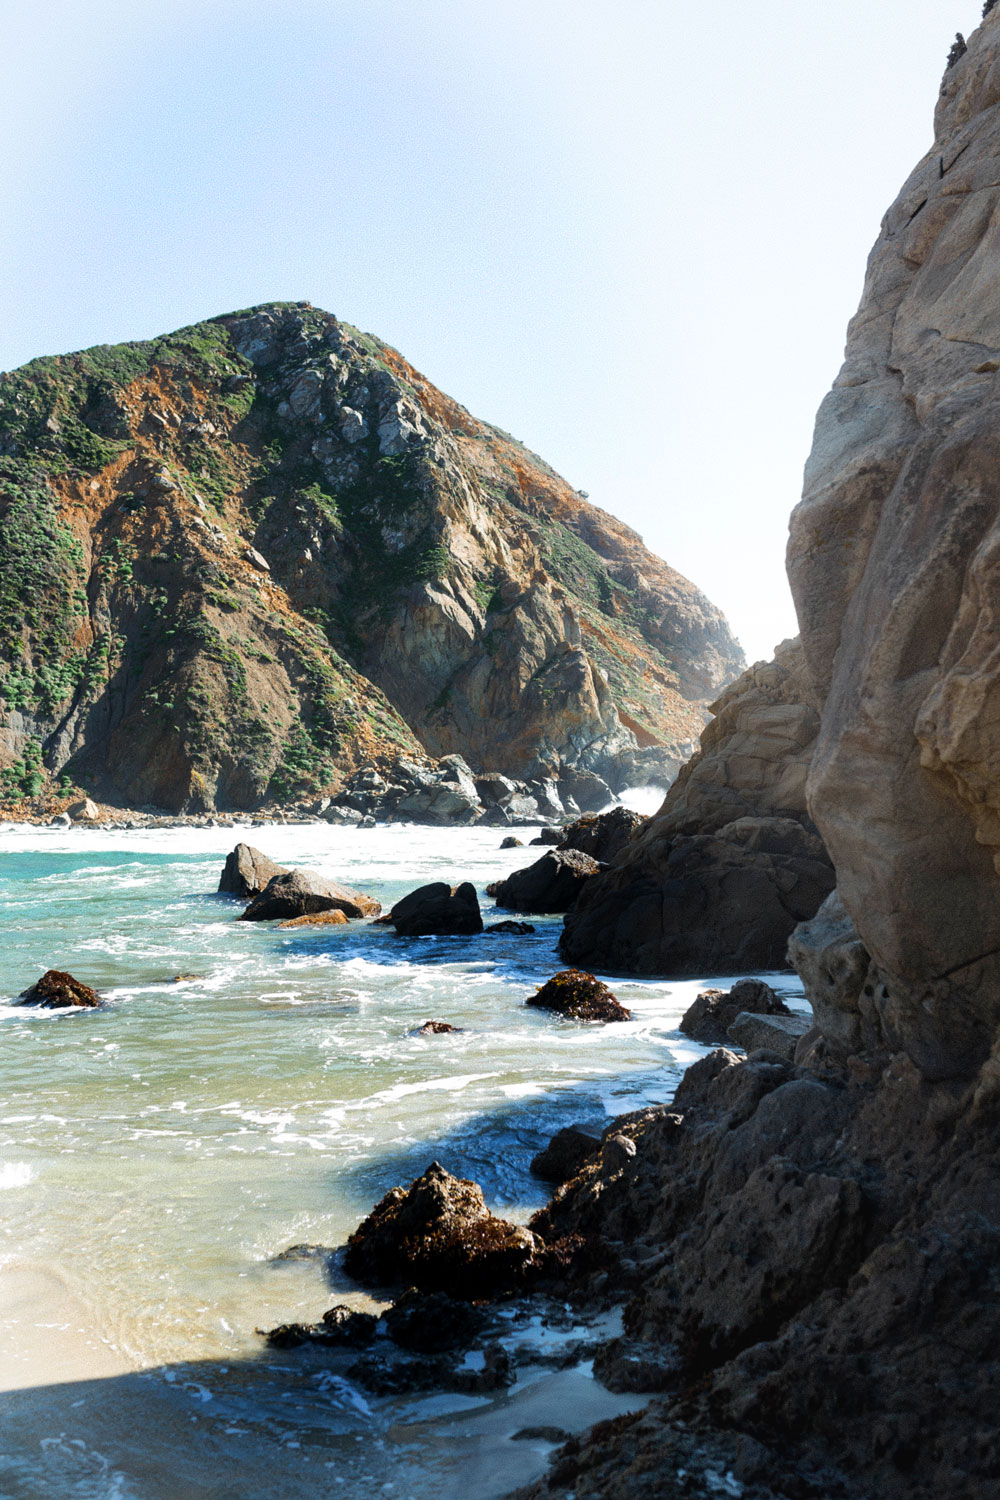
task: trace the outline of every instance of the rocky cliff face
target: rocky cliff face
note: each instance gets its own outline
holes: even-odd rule
[[[479,421],[436,389],[390,348],[306,304],[277,304],[213,320],[159,340],[37,361],[0,378],[0,689],[4,709],[0,748],[10,790],[27,790],[49,773],[92,777],[130,802],[171,808],[243,807],[337,785],[345,774],[382,756],[462,754],[476,770],[545,778],[566,765],[608,770],[620,758],[677,766],[703,723],[703,704],[743,663],[720,612],[619,522],[594,507],[516,441]]]
[[[921,1069],[946,1075],[966,1073],[986,1056],[1000,1018],[1000,750],[1000,635],[995,600],[1000,580],[1000,485],[997,462],[1000,409],[1000,300],[997,287],[1000,197],[1000,20],[990,13],[968,49],[946,73],[935,121],[935,141],[886,216],[870,261],[861,307],[850,328],[845,365],[819,413],[802,502],[793,517],[788,559],[812,681],[824,706],[809,787],[810,808],[834,858],[842,900],[888,986],[883,1018],[889,1044],[906,1048]]]
[[[806,810],[806,780],[820,716],[806,699],[809,691],[801,648],[796,640],[779,646],[775,661],[751,666],[712,706],[713,718],[701,736],[701,750],[682,769],[658,813],[606,871],[588,881],[567,919],[560,950],[567,959],[587,966],[644,973],[675,974],[781,967],[794,925],[813,915],[834,884],[831,864]]]
[[[1000,14],[992,0],[967,50],[953,48],[937,111],[935,143],[883,223],[840,377],[823,407],[788,553],[813,701],[821,705],[806,800],[834,859],[839,889],[794,935],[790,946],[818,1022],[798,1043],[793,1062],[763,1051],[742,1060],[720,1048],[689,1069],[670,1107],[616,1122],[635,1148],[592,1160],[532,1224],[545,1237],[581,1234],[615,1254],[632,1293],[624,1314],[628,1340],[596,1361],[627,1390],[636,1370],[667,1395],[640,1418],[606,1426],[562,1451],[548,1479],[525,1495],[649,1496],[730,1492],[754,1500],[817,1496],[976,1500],[1000,1485],[1000,1443],[994,1418],[1000,1324],[996,1287],[1000,1250],[1000,997],[997,852],[1000,650],[994,607],[1000,514],[999,424]]]

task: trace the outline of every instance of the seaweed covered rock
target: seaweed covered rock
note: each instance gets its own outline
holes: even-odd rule
[[[241,841],[227,857],[219,880],[218,893],[249,899],[261,893],[273,877],[290,873],[287,868],[277,864],[259,850]]]
[[[76,1007],[92,1008],[100,1005],[101,1001],[97,992],[68,973],[55,970],[50,970],[19,996],[19,1003],[47,1008]]]
[[[632,1020],[631,1012],[620,1003],[608,986],[594,976],[579,970],[569,969],[556,974],[525,1001],[526,1005],[552,1011],[566,1017],[578,1020],[608,1022]]]
[[[474,935],[483,931],[483,924],[476,889],[469,881],[452,887],[447,882],[433,882],[410,893],[393,906],[389,915],[397,933],[404,936],[418,937],[436,935]]]
[[[527,1285],[543,1262],[545,1248],[535,1233],[494,1216],[487,1208],[480,1188],[473,1182],[452,1176],[436,1161],[407,1189],[393,1188],[349,1238],[343,1269],[364,1285],[406,1284],[422,1291],[446,1291],[453,1297],[469,1301],[486,1298]]]
[[[601,869],[601,865],[590,856],[571,849],[555,848],[543,855],[532,865],[519,870],[488,888],[488,893],[493,896],[499,908],[529,913],[545,914],[567,912],[573,904],[585,883]]]
[[[374,898],[333,883],[310,869],[288,871],[271,878],[263,891],[254,898],[239,920],[258,921],[293,918],[336,910],[353,919],[380,915],[382,905]]]

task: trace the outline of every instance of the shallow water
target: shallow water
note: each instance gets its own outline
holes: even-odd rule
[[[233,1496],[370,1493],[376,1476],[387,1494],[444,1495],[450,1475],[466,1496],[498,1494],[541,1469],[546,1445],[510,1444],[520,1407],[541,1395],[575,1415],[575,1427],[625,1408],[588,1377],[525,1372],[513,1392],[489,1400],[441,1398],[447,1410],[370,1399],[313,1358],[262,1356],[254,1327],[315,1316],[333,1301],[369,1302],[315,1259],[274,1264],[276,1254],[296,1242],[338,1246],[388,1187],[412,1179],[434,1158],[481,1183],[491,1206],[523,1220],[547,1195],[527,1165],[557,1127],[574,1121],[599,1131],[617,1113],[670,1098],[682,1068],[700,1051],[676,1033],[677,1020],[705,980],[668,984],[615,979],[613,989],[636,1017],[628,1025],[579,1026],[524,1007],[524,997],[560,967],[555,948],[562,920],[537,918],[534,936],[407,940],[368,924],[291,931],[235,921],[240,904],[214,894],[224,854],[243,836],[284,865],[307,865],[376,896],[386,906],[419,883],[442,878],[485,884],[534,858],[536,850],[500,851],[498,831],[308,826],[119,833],[22,829],[0,833],[0,1270],[53,1277],[87,1342],[138,1373],[115,1382],[112,1409],[86,1381],[79,1434],[49,1430],[55,1413],[72,1413],[77,1383],[4,1400],[19,1416],[0,1440],[0,1498]],[[108,997],[101,1011],[45,1014],[9,1002],[47,967],[66,968]],[[460,1035],[414,1036],[412,1030],[431,1017],[465,1028]],[[37,1385],[34,1365],[29,1372],[7,1384]],[[474,1463],[484,1465],[477,1487],[467,1488]]]

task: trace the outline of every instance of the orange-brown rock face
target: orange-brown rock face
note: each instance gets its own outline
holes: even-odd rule
[[[246,806],[330,787],[358,766],[400,755],[461,753],[476,769],[535,778],[572,765],[608,770],[630,755],[676,766],[704,723],[704,704],[743,664],[723,617],[693,586],[646,550],[634,532],[590,505],[523,445],[472,417],[380,342],[305,304],[277,304],[213,320],[159,340],[34,362],[0,379],[0,767],[22,791],[48,771],[93,776],[128,801],[181,809]]]
[[[1000,634],[996,604],[1000,582],[1000,13],[993,10],[945,77],[935,120],[935,141],[889,211],[870,260],[862,305],[850,328],[845,365],[820,411],[802,502],[792,518],[789,569],[815,692],[825,705],[808,788],[810,808],[833,857],[843,902],[887,986],[883,1020],[888,1044],[905,1047],[923,1070],[938,1077],[967,1072],[987,1053],[1000,1017]]]

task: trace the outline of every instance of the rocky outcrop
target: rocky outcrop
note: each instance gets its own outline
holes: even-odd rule
[[[551,850],[531,865],[488,887],[488,894],[493,896],[499,908],[538,914],[566,912],[576,900],[586,882],[596,875],[601,867],[596,859],[571,849],[556,848]]]
[[[806,800],[837,866],[837,891],[793,935],[790,948],[817,1020],[788,1056],[712,1052],[686,1073],[671,1107],[616,1123],[636,1149],[612,1164],[589,1163],[532,1224],[541,1235],[589,1234],[616,1251],[636,1290],[625,1310],[625,1335],[677,1360],[672,1390],[619,1432],[595,1431],[525,1495],[621,1496],[672,1494],[680,1467],[707,1492],[764,1496],[879,1496],[881,1500],[975,1500],[1000,1482],[1000,1444],[994,1419],[1000,1320],[993,1284],[1000,1245],[1000,1013],[996,788],[998,663],[992,587],[1000,512],[996,433],[1000,366],[995,220],[1000,203],[1000,11],[988,4],[982,28],[950,55],[936,118],[936,142],[883,222],[841,375],[820,412],[803,501],[793,519],[789,558],[810,681],[804,701],[821,705]]]
[[[193,813],[338,794],[351,774],[373,764],[385,779],[400,756],[417,765],[459,755],[477,771],[554,784],[565,771],[595,773],[568,813],[610,801],[606,779],[634,756],[632,774],[657,781],[677,764],[704,721],[704,703],[744,665],[723,617],[694,586],[646,550],[637,534],[594,506],[513,438],[475,419],[380,341],[305,303],[276,303],[223,316],[154,340],[41,359],[0,377],[0,765],[6,792],[27,797],[56,775],[96,785],[103,801]],[[471,810],[467,786],[403,788],[404,815],[439,822]]]
[[[800,1014],[778,1014],[741,1011],[730,1024],[728,1035],[729,1040],[748,1054],[759,1051],[766,1051],[790,1060],[796,1055],[799,1042],[813,1029],[812,1020]]]
[[[608,863],[618,855],[648,821],[647,817],[620,806],[600,814],[589,813],[570,823],[562,829],[561,847],[584,853],[603,863]]]
[[[294,870],[272,877],[263,891],[256,896],[241,915],[240,920],[249,921],[287,920],[336,910],[351,919],[378,916],[381,911],[380,903],[371,897],[336,884],[309,870]]]
[[[227,856],[217,889],[220,894],[229,894],[246,899],[252,898],[264,890],[270,880],[276,876],[288,874],[287,868],[278,865],[254,847],[242,842]]]
[[[802,501],[793,516],[787,561],[814,692],[824,709],[809,782],[810,808],[834,859],[842,903],[887,987],[893,1035],[925,1073],[962,1076],[986,1058],[1000,1017],[1000,738],[994,728],[1000,689],[995,608],[1000,486],[995,458],[1000,391],[1000,314],[993,284],[995,252],[993,221],[1000,202],[995,166],[1000,130],[996,77],[1000,62],[1000,21],[992,12],[945,78],[935,118],[935,141],[890,208],[869,262],[861,308],[851,325],[844,367],[819,412]]]
[[[600,1151],[600,1140],[577,1127],[564,1127],[553,1136],[546,1147],[531,1160],[530,1169],[533,1174],[545,1181],[560,1184],[571,1180],[593,1156]]]
[[[819,723],[798,642],[787,642],[777,649],[775,662],[753,666],[712,706],[716,716],[703,733],[701,751],[682,770],[660,809],[612,860],[612,867],[587,884],[567,919],[559,952],[571,962],[602,968],[669,975],[731,969],[770,969],[784,967],[787,941],[797,923],[812,916],[834,885],[831,864],[806,808],[806,779]]]
[[[453,887],[444,882],[434,882],[409,893],[392,907],[389,917],[397,933],[404,936],[419,937],[434,935],[474,935],[482,932],[483,925],[476,889],[469,881]]]
[[[725,1046],[730,1038],[730,1026],[743,1011],[764,1015],[791,1015],[789,1009],[771,987],[761,980],[749,978],[738,981],[730,991],[712,989],[700,993],[681,1019],[678,1030],[698,1042],[708,1046]]]
[[[608,986],[591,974],[572,969],[559,972],[526,999],[525,1005],[552,1011],[565,1017],[578,1020],[607,1022],[632,1020],[631,1012],[620,1003]]]
[[[475,1183],[454,1177],[435,1161],[408,1189],[391,1189],[349,1239],[343,1266],[347,1273],[366,1286],[401,1284],[429,1292],[445,1291],[458,1299],[473,1300],[524,1286],[537,1267],[544,1248],[533,1232],[495,1217],[486,1207],[481,1190]]]
[[[271,1347],[282,1349],[294,1348],[307,1343],[333,1348],[362,1348],[372,1343],[376,1335],[377,1321],[375,1316],[340,1304],[328,1309],[318,1324],[283,1324],[266,1331],[257,1330]]]
[[[101,999],[97,992],[68,973],[50,969],[18,997],[19,1003],[47,1008],[75,1007],[92,1008],[101,1005]]]

